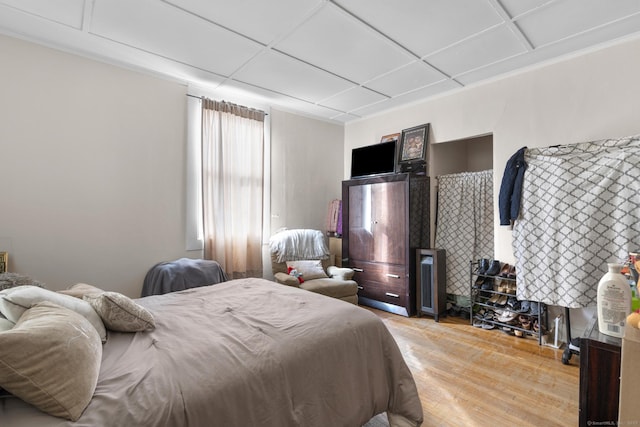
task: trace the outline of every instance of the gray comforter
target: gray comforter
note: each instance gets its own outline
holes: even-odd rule
[[[126,333],[110,332],[104,348],[100,375],[93,399],[76,424],[47,415],[16,398],[3,399],[0,409],[0,423],[3,427],[34,426],[212,426],[233,427],[265,426],[360,427],[376,414],[387,411],[392,426],[418,426],[422,421],[422,409],[413,378],[394,340],[382,322],[371,312],[342,301],[260,279],[241,279],[206,287],[138,299],[138,303],[153,313],[157,326],[152,332]]]

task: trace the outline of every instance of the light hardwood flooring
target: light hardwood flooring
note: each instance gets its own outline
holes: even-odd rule
[[[439,426],[465,427],[480,426],[578,426],[579,380],[579,356],[572,356],[569,365],[562,364],[562,351],[538,344],[537,337],[518,338],[497,330],[487,330],[471,326],[468,321],[458,317],[446,317],[437,322],[430,316],[408,318],[368,308],[382,319],[394,337],[416,381],[424,413],[424,427]]]

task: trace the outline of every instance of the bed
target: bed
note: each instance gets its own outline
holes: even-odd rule
[[[343,301],[260,279],[242,279],[172,293],[141,298],[134,301],[154,316],[155,330],[132,333],[109,331],[104,344],[95,391],[88,405],[76,422],[49,415],[15,397],[0,399],[0,423],[3,427],[34,426],[271,426],[360,427],[376,415],[386,411],[391,427],[420,426],[423,415],[414,380],[394,340],[382,322],[371,312]]]

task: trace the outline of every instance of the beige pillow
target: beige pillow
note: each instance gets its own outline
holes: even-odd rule
[[[151,313],[131,299],[120,293],[107,291],[100,294],[89,294],[84,296],[84,300],[88,302],[95,310],[99,315],[107,328],[114,331],[127,332],[133,332],[151,330],[155,328],[155,322]]]
[[[49,290],[34,286],[20,286],[13,288],[7,289],[0,291],[0,312],[10,321],[16,323],[25,311],[40,302],[47,301],[72,310],[84,316],[96,329],[102,341],[106,342],[106,330],[102,321],[90,304],[85,301],[73,297]]]
[[[321,260],[304,260],[300,261],[286,261],[287,267],[291,267],[295,269],[300,273],[301,273],[304,280],[310,280],[320,278],[326,278],[328,277],[323,269]]]
[[[65,290],[58,291],[59,293],[75,297],[81,299],[86,295],[91,294],[99,294],[104,292],[104,290],[94,286],[88,284],[82,283],[78,283]]]
[[[12,330],[0,332],[0,387],[49,414],[75,421],[79,418],[92,398],[97,383],[102,355],[101,339],[95,329],[85,317],[73,311],[49,302],[41,302],[26,310]]]

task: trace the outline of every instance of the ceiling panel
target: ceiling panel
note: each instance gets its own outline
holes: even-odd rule
[[[331,117],[332,120],[341,122],[346,123],[350,121],[357,119],[362,117],[360,116],[348,113],[341,113],[341,114]]]
[[[612,22],[631,14],[640,13],[640,0],[615,0],[615,2],[598,0],[565,0],[556,2],[546,7],[525,16],[517,22],[518,27],[523,31],[536,48]],[[616,7],[611,7],[614,2]]]
[[[247,100],[341,123],[454,91],[467,86],[578,55],[632,38],[640,38],[640,0],[404,0],[397,2],[386,0],[157,0],[0,0],[0,33],[121,66],[171,78],[194,87],[204,87],[229,101],[243,103]]]
[[[355,86],[350,89],[323,100],[319,102],[319,104],[342,111],[348,112],[357,108],[387,99],[387,97],[363,87]]]
[[[265,88],[269,88],[277,92],[307,101],[314,102],[323,99],[350,88],[353,84],[336,76],[321,71],[307,64],[277,52],[271,51],[266,51],[234,75],[234,79]]]
[[[527,1],[519,0],[499,0],[501,5],[502,5],[510,17],[513,18],[523,14],[528,13],[534,10],[549,4],[553,3],[554,0],[525,0]]]
[[[406,66],[388,73],[366,83],[366,87],[368,87],[386,95],[393,96],[397,95],[429,85],[444,79],[446,76],[430,67],[421,61],[416,61]]]
[[[457,75],[456,80],[466,85],[479,82],[517,71],[521,72],[526,71],[532,67],[544,65],[557,58],[586,51],[593,46],[601,44],[603,40],[618,40],[637,31],[640,26],[640,14],[624,20],[620,25],[602,27],[597,30],[562,40],[562,41],[544,46],[524,55],[516,56],[467,73]]]
[[[219,23],[232,30],[246,35],[264,44],[270,44],[290,31],[298,25],[300,21],[324,3],[322,0],[245,0],[223,1],[199,0],[165,0],[165,1],[203,17],[215,23]]]
[[[400,2],[385,0],[337,0],[336,3],[358,16],[381,32],[405,46],[412,52],[420,57],[427,55],[500,23],[504,22],[486,0],[405,0]]]
[[[348,15],[330,3],[326,3],[325,7],[274,47],[279,50],[302,59],[320,68],[334,73],[358,83],[363,82],[413,61],[413,57],[358,21]]]
[[[81,29],[82,25],[84,10],[84,0],[51,0],[47,1],[37,0],[0,0],[0,4],[4,4],[45,19],[69,26],[77,29]]]
[[[362,116],[370,115],[388,109],[396,108],[407,104],[419,101],[460,88],[461,86],[455,82],[450,80],[444,80],[446,81],[439,82],[427,87],[423,88],[383,101],[373,105],[367,106],[353,110],[351,113]]]
[[[503,25],[488,31],[484,32],[476,37],[469,39],[454,46],[439,52],[424,59],[428,62],[447,74],[453,76],[508,58],[512,56],[525,53],[527,49],[522,43],[507,26]]]
[[[92,20],[91,32],[112,40],[223,75],[229,75],[261,50],[262,46],[248,39],[222,29],[199,18],[185,13],[163,3],[150,0],[96,0]]]

